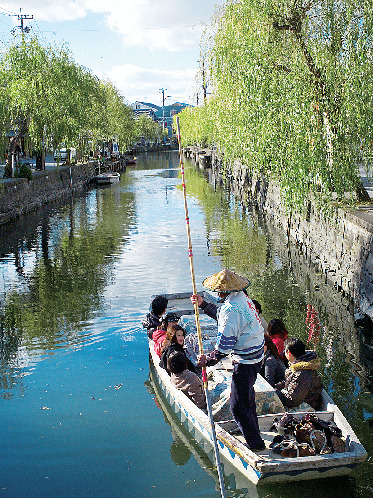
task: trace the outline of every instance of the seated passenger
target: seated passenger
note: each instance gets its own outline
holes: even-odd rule
[[[181,351],[174,351],[169,355],[167,363],[167,368],[171,375],[171,381],[174,386],[188,396],[197,406],[199,408],[205,411],[207,410],[206,398],[202,382],[200,378],[194,373],[187,369],[187,359]]]
[[[256,300],[252,299],[252,301],[255,307],[260,319],[261,324],[264,330],[264,333],[267,333],[268,327],[268,325],[266,321],[262,316],[262,311],[261,304]],[[244,293],[247,295],[247,292]]]
[[[170,327],[169,336],[171,336],[170,345],[163,351],[161,355],[160,366],[165,369],[170,373],[167,368],[168,357],[175,351],[181,352],[185,357],[187,362],[187,366],[189,370],[195,373],[195,369],[193,363],[187,358],[186,353],[184,349],[185,331],[180,325],[176,324]]]
[[[154,342],[154,350],[160,358],[164,350],[170,345],[174,332],[172,326],[176,324],[178,320],[177,314],[173,313],[167,313],[162,320],[161,324],[159,328],[153,332],[152,338]]]
[[[268,330],[267,332],[276,346],[279,353],[281,359],[284,359],[284,342],[288,337],[288,333],[284,324],[282,320],[276,318],[271,320],[268,324]]]
[[[268,334],[265,334],[264,337],[265,342],[264,349],[264,356],[263,363],[261,368],[260,373],[267,381],[273,388],[276,384],[284,381],[286,368],[279,355],[277,348]]]
[[[165,313],[167,306],[168,300],[165,296],[159,295],[154,298],[151,304],[151,312],[146,315],[142,322],[143,328],[147,329],[148,338],[152,339],[152,335],[155,330],[159,328],[161,320],[161,316]]]
[[[320,365],[320,361],[314,351],[306,351],[304,343],[300,340],[295,338],[288,338],[285,343],[285,355],[289,362],[290,366],[285,373],[285,380],[275,385],[277,394],[285,407],[297,407],[303,402],[307,403],[317,411],[320,405],[321,400],[322,382],[317,372]]]

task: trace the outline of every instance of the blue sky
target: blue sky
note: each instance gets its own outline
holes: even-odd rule
[[[206,26],[210,24],[216,8],[224,4],[223,0],[40,0],[23,0],[19,3],[11,1],[5,2],[0,1],[0,39],[3,50],[12,39],[11,30],[20,23],[17,16],[20,12],[24,15],[33,16],[33,20],[25,20],[23,25],[31,27],[31,33],[36,34],[48,43],[66,43],[73,55],[76,62],[89,68],[101,78],[109,78],[121,92],[129,103],[139,100],[162,105],[162,95],[159,91],[160,87],[166,89],[166,105],[177,101],[195,104],[197,91],[201,92],[196,82],[201,35]]]

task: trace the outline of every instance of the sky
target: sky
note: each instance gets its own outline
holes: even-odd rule
[[[210,24],[216,9],[224,4],[225,0],[44,0],[23,0],[19,3],[14,1],[0,1],[0,39],[2,51],[15,37],[10,33],[15,27],[15,34],[20,33],[18,14],[34,19],[24,19],[24,25],[31,28],[30,34],[34,34],[47,44],[67,45],[77,63],[91,69],[94,74],[103,79],[109,78],[121,92],[128,104],[138,101],[162,105],[162,92],[159,90],[164,89],[165,105],[180,102],[195,105],[197,91],[202,98],[202,88],[196,83],[196,75],[199,68],[199,59],[201,35]]]

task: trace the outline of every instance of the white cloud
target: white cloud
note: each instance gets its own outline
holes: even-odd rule
[[[63,40],[73,47],[73,54],[79,63],[91,68],[100,77],[109,77],[123,94],[129,103],[139,100],[161,104],[162,100],[158,88],[167,88],[167,94],[172,96],[166,103],[181,102],[194,103],[195,77],[197,71],[200,36],[204,28],[204,23],[210,23],[216,4],[223,5],[225,0],[135,0],[22,0],[22,14],[33,15],[36,23],[43,23],[43,30],[52,32],[63,33]],[[20,4],[14,0],[1,2],[0,12],[19,14]],[[76,33],[86,31],[88,27],[99,32],[105,29],[105,33],[98,33],[93,44],[89,46],[90,37]],[[14,24],[19,24],[17,17],[13,17]],[[32,21],[26,21],[26,25],[32,25]],[[111,32],[116,35],[111,38]],[[119,61],[125,64],[119,65]]]
[[[165,103],[170,104],[179,101],[179,102],[192,103],[193,93],[193,79],[195,75],[195,69],[191,68],[179,70],[151,69],[132,64],[128,64],[113,67],[107,75],[113,81],[117,88],[121,90],[129,104],[137,100],[151,102],[162,106],[162,95],[159,90],[161,88],[167,88],[166,96],[170,96]]]
[[[222,0],[170,0],[22,0],[22,13],[33,15],[36,20],[54,23],[56,22],[78,20],[91,13],[101,14],[109,28],[122,36],[125,46],[136,46],[173,51],[185,49],[198,45],[205,23],[209,23],[216,3],[223,4]],[[9,1],[1,4],[1,8],[14,13],[19,14],[19,2]]]
[[[23,0],[21,5],[15,1],[11,1],[1,2],[0,13],[10,13],[16,16],[20,13],[20,6],[22,9],[22,15],[32,15],[36,21],[58,22],[67,21],[71,21],[79,19],[83,17],[88,13],[84,1],[66,0]],[[18,23],[17,17],[14,17],[14,22]]]

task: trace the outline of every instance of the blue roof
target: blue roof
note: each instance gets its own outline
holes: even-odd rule
[[[171,111],[175,111],[177,113],[181,112],[185,107],[189,107],[190,105],[188,104],[176,102],[176,103],[169,105],[165,105],[164,108],[164,114],[165,118],[167,117],[171,117]],[[163,109],[161,106],[155,113],[156,117],[158,118],[162,118],[163,116]]]
[[[150,107],[156,109],[161,109],[163,108],[159,106],[151,103],[141,102],[142,101],[137,101],[131,105],[135,105],[137,103]]]

